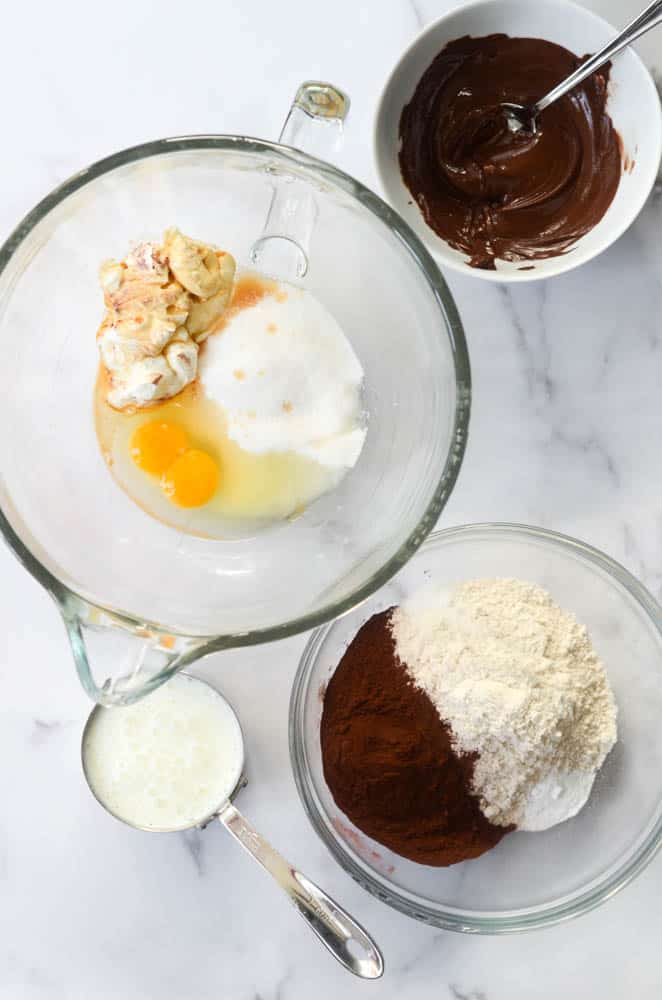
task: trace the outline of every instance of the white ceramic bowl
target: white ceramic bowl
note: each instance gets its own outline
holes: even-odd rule
[[[428,226],[402,180],[398,161],[400,116],[404,106],[409,102],[421,77],[436,55],[447,43],[464,35],[481,36],[502,32],[514,37],[539,37],[562,45],[578,55],[594,52],[617,33],[615,28],[593,13],[569,0],[477,0],[447,14],[426,28],[405,51],[387,81],[379,103],[375,122],[374,145],[377,170],[387,199],[428,246],[440,265],[489,281],[528,281],[560,274],[588,261],[612,244],[634,220],[649,195],[658,170],[662,148],[662,123],[659,98],[649,73],[633,49],[627,49],[615,57],[611,71],[607,109],[623,142],[624,152],[634,164],[628,171],[624,171],[615,198],[602,220],[564,255],[533,262],[533,270],[518,270],[522,262],[497,261],[495,272],[469,267],[466,254],[452,248]]]

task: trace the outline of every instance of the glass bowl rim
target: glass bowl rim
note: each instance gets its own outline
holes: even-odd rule
[[[98,178],[126,165],[158,156],[181,152],[237,150],[247,153],[266,154],[274,161],[312,171],[357,200],[398,236],[422,272],[444,320],[454,368],[456,395],[450,447],[437,485],[419,522],[396,551],[366,582],[341,599],[331,602],[320,609],[277,625],[241,632],[197,635],[199,655],[219,649],[244,646],[283,639],[314,628],[350,610],[380,588],[411,558],[435,524],[455,485],[466,449],[471,402],[471,378],[469,357],[463,326],[451,292],[436,263],[422,242],[398,214],[375,193],[351,176],[328,163],[292,147],[247,136],[216,134],[201,134],[171,137],[147,142],[123,149],[97,161],[68,178],[37,203],[23,218],[0,247],[0,279],[18,249],[38,224],[71,195]],[[189,638],[187,633],[163,623],[153,622],[102,603],[62,581],[40,561],[14,529],[0,504],[0,531],[6,542],[27,571],[72,615],[78,607],[92,605],[131,629],[139,627]]]
[[[303,809],[314,830],[339,865],[366,890],[401,913],[443,929],[466,933],[493,935],[534,930],[562,923],[593,910],[630,883],[652,860],[662,845],[662,814],[636,850],[605,879],[599,876],[591,881],[586,888],[556,901],[492,916],[454,908],[433,907],[416,898],[415,904],[389,886],[379,882],[357,864],[338,839],[329,832],[311,782],[304,737],[304,708],[308,685],[320,647],[334,625],[333,620],[316,629],[306,643],[292,686],[289,709],[289,752],[295,783]],[[485,522],[450,527],[430,533],[420,552],[459,538],[473,540],[486,535],[533,539],[566,552],[573,551],[621,585],[642,609],[662,639],[662,607],[645,587],[621,564],[591,545],[573,537],[547,529],[513,522]]]

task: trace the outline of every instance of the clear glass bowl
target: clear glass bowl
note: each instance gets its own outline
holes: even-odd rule
[[[10,362],[0,368],[3,420],[0,426],[0,530],[23,563],[57,600],[65,616],[80,676],[90,695],[106,703],[134,700],[198,657],[213,650],[282,638],[329,620],[372,593],[405,563],[434,525],[455,483],[466,441],[470,396],[469,364],[462,328],[448,287],[419,239],[379,197],[334,167],[287,146],[232,136],[200,136],[165,140],[126,150],[90,167],[53,192],[28,215],[0,251],[0,342]],[[368,436],[359,462],[338,488],[311,505],[300,518],[241,539],[211,541],[181,534],[144,514],[116,485],[103,462],[93,429],[92,398],[98,360],[94,337],[103,309],[96,269],[104,258],[124,255],[132,241],[159,237],[168,225],[230,249],[242,265],[249,265],[268,216],[272,234],[301,237],[308,272],[299,280],[329,308],[344,329],[364,367]],[[102,639],[104,628],[148,643],[130,658]],[[312,118],[306,107],[288,126],[293,141]]]
[[[557,923],[592,909],[614,894],[643,869],[660,846],[662,820],[662,609],[637,580],[610,558],[579,541],[539,529],[515,525],[488,524],[454,528],[432,534],[413,559],[384,589],[343,618],[316,631],[306,647],[294,684],[290,708],[290,750],[296,783],[305,809],[318,834],[341,866],[371,893],[407,915],[450,930],[492,934],[531,929]],[[324,689],[349,642],[370,615],[390,607],[430,581],[446,586],[481,576],[513,576],[534,582],[549,590],[557,602],[588,626],[595,646],[603,660],[619,706],[619,738],[597,778],[589,801],[578,816],[543,833],[512,833],[483,857],[444,869],[427,867],[399,857],[358,830],[337,808],[324,781],[319,736]]]

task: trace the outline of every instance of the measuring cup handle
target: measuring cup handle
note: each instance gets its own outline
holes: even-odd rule
[[[324,945],[343,966],[357,976],[368,979],[378,979],[383,973],[383,958],[377,946],[364,929],[330,897],[305,876],[290,865],[253,827],[239,812],[234,805],[228,803],[218,815],[218,819],[239,843],[276,881],[285,892],[297,910]]]
[[[310,184],[301,181],[294,173],[282,168],[274,162],[266,167],[273,180],[273,194],[263,231],[252,247],[250,255],[251,261],[263,271],[276,277],[301,278],[307,273],[310,241],[317,217],[317,206]],[[280,143],[306,152],[326,160],[339,148],[343,124],[349,110],[350,100],[344,93],[329,83],[317,81],[305,81],[298,89],[279,137]]]

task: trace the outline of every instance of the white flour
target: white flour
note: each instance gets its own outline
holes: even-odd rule
[[[587,800],[596,773],[616,740],[616,705],[602,664],[592,646],[586,629],[571,614],[560,609],[544,589],[515,579],[481,579],[462,584],[450,594],[422,592],[394,611],[392,625],[397,654],[415,682],[433,701],[441,718],[451,726],[457,751],[480,754],[474,769],[474,792],[479,796],[484,814],[496,825],[516,824],[522,830],[543,830],[576,814]]]

